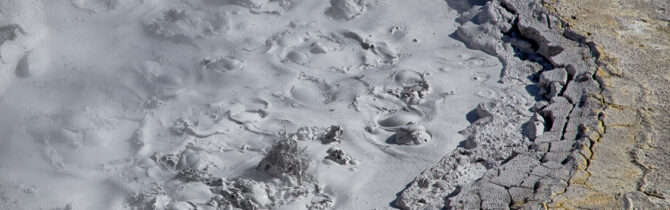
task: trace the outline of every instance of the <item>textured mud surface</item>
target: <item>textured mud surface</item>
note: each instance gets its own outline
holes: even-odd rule
[[[475,120],[467,114],[481,103],[480,118],[502,111],[524,109],[491,119],[495,124],[485,125],[488,133],[498,130],[520,138],[522,129],[506,130],[507,120],[512,118],[516,127],[532,116],[526,109],[534,104],[524,84],[498,83],[503,65],[496,57],[475,49],[469,49],[453,35],[457,28],[457,13],[445,1],[425,0],[409,1],[345,0],[322,1],[292,0],[77,0],[70,1],[0,0],[1,51],[4,62],[0,63],[0,132],[4,137],[0,142],[0,207],[11,209],[49,209],[68,205],[75,209],[143,209],[153,206],[176,209],[275,209],[362,209],[387,208],[397,195],[419,172],[437,162],[467,136],[487,136],[474,126],[459,134]],[[484,171],[476,163],[473,175]]]
[[[70,209],[330,209],[559,209],[670,209],[670,117],[670,58],[670,3],[663,1],[490,0],[402,1],[358,0],[307,1],[303,0],[102,0],[36,1],[0,0],[0,110],[0,144],[0,208],[13,209],[61,208]]]

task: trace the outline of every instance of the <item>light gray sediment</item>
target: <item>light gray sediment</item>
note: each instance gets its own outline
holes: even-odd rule
[[[582,147],[592,145],[592,140],[583,133],[590,129],[597,129],[599,117],[595,110],[602,106],[594,95],[599,94],[602,89],[600,83],[593,78],[598,66],[596,62],[598,55],[586,38],[564,28],[565,23],[547,12],[539,1],[503,0],[481,1],[474,3],[464,0],[448,0],[449,5],[458,9],[460,26],[454,35],[466,43],[468,47],[481,50],[498,57],[504,66],[501,75],[501,83],[516,82],[524,83],[526,78],[532,78],[526,89],[536,97],[536,104],[529,111],[510,100],[496,100],[481,104],[477,109],[479,118],[462,133],[468,137],[457,149],[447,155],[434,166],[423,171],[398,197],[394,204],[403,209],[436,209],[440,208],[469,209],[537,209],[551,202],[552,197],[564,192],[574,171],[586,162],[584,155],[579,152]]]

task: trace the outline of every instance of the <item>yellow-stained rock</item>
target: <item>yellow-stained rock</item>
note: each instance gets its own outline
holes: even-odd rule
[[[601,111],[600,135],[586,134],[593,144],[590,148],[584,146],[581,152],[588,160],[588,166],[584,169],[580,168],[573,174],[566,192],[555,197],[549,207],[560,209],[590,209],[653,208],[664,209],[669,207],[670,201],[670,140],[670,21],[670,1],[660,0],[620,1],[616,0],[547,0],[544,6],[566,22],[568,28],[584,35],[596,45],[595,49],[600,55],[598,59],[600,66],[595,76],[604,88],[601,96],[593,96],[601,99],[605,109]]]

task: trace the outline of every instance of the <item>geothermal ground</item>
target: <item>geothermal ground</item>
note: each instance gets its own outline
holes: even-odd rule
[[[0,179],[0,209],[422,209],[573,209],[670,208],[670,150],[666,140],[670,134],[668,72],[670,48],[670,5],[662,1],[620,2],[600,0],[583,4],[577,1],[507,0],[321,0],[73,0],[69,1],[0,0]]]

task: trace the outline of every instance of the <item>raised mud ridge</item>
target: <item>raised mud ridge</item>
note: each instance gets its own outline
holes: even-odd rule
[[[591,145],[599,139],[603,132],[601,115],[598,110],[602,110],[601,83],[595,76],[598,66],[599,55],[594,44],[581,35],[566,28],[566,23],[550,14],[539,1],[505,0],[482,1],[473,4],[466,1],[450,0],[449,5],[459,10],[461,24],[454,35],[463,41],[471,48],[482,50],[499,58],[504,65],[500,83],[523,82],[523,78],[531,78],[532,83],[527,86],[528,91],[537,96],[535,105],[529,110],[515,104],[513,100],[495,100],[480,104],[476,110],[478,120],[462,132],[469,137],[455,150],[447,155],[438,163],[422,172],[398,197],[394,204],[403,209],[434,209],[443,208],[468,209],[530,209],[547,208],[547,203],[552,203],[552,198],[565,192],[570,183],[577,181],[572,177],[589,177],[582,169],[588,167],[591,154]]]

